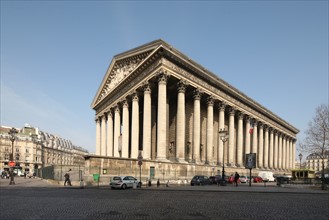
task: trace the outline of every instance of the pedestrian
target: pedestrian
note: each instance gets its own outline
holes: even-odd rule
[[[68,172],[66,172],[64,176],[65,178],[64,185],[65,187],[67,182],[69,186],[73,186],[71,184],[70,178],[70,174],[68,173],[72,170],[70,169],[69,168]]]
[[[157,187],[161,186],[160,185],[160,180],[158,178],[157,183]]]
[[[26,176],[27,174],[25,170],[24,175],[24,179],[26,179]]]
[[[236,188],[238,186],[238,182],[240,175],[239,176],[238,172],[235,172],[234,180],[236,184]]]

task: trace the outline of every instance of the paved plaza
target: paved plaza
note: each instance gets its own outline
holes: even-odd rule
[[[60,184],[37,178],[33,179],[25,179],[21,177],[15,179],[16,185],[9,185],[9,179],[0,179],[0,190],[1,202],[0,219],[120,219],[252,219],[329,219],[329,192],[297,186],[291,186],[279,187],[274,184],[269,184],[264,188],[264,184],[242,185],[236,187],[231,185],[225,186],[176,186],[172,185],[168,187],[162,186],[143,187],[142,189],[112,190],[107,186],[80,188],[79,186],[65,187]]]

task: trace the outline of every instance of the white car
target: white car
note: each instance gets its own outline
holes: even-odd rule
[[[248,183],[249,182],[249,178],[246,176],[240,176],[239,178],[241,183]]]
[[[110,181],[110,186],[112,189],[117,188],[124,189],[129,188],[133,188],[135,183],[136,185],[136,187],[141,187],[142,183],[135,178],[131,176],[114,176],[112,179],[111,183]]]

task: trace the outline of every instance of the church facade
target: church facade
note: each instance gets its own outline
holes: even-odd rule
[[[195,174],[215,175],[223,165],[228,173],[236,171],[245,172],[245,154],[256,153],[256,170],[269,170],[279,173],[289,172],[294,166],[296,147],[296,135],[300,131],[229,84],[162,40],[157,40],[117,55],[113,59],[103,79],[91,106],[95,110],[96,138],[96,154],[86,159],[92,172],[92,164],[98,164],[103,170],[102,174],[118,175],[118,172],[110,173],[119,166],[123,166],[119,174],[138,174],[138,155],[143,157],[141,168],[145,177],[170,179],[177,175],[189,178]],[[219,135],[220,130],[227,131],[228,136],[227,141],[222,141]]]

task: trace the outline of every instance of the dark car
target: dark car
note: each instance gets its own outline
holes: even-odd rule
[[[221,175],[218,175],[214,176],[210,176],[209,179],[212,185],[213,184],[219,184],[221,180]]]
[[[190,186],[199,185],[207,185],[211,184],[210,179],[206,176],[201,175],[197,175],[193,177],[190,184],[192,185]]]

